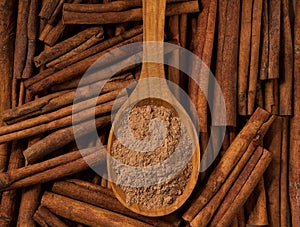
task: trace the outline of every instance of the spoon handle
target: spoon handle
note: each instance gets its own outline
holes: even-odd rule
[[[144,60],[147,59],[151,61],[151,59],[160,60],[158,61],[163,62],[163,56],[164,58],[163,50],[164,32],[165,18],[166,0],[143,0],[143,27],[144,31],[143,36],[144,42],[152,41],[161,42],[161,43],[153,45],[144,45],[144,49],[143,54]],[[141,78],[158,77],[165,78],[164,72],[164,68],[163,64],[157,64],[146,62],[144,62],[142,68]]]

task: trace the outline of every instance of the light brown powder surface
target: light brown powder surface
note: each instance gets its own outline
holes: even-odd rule
[[[161,106],[148,105],[131,108],[128,118],[122,119],[124,121],[122,125],[128,125],[128,127],[122,127],[118,128],[118,139],[114,140],[111,151],[111,155],[118,161],[123,164],[134,167],[147,167],[161,164],[159,172],[150,173],[151,179],[155,179],[157,183],[148,185],[146,181],[144,187],[131,187],[138,182],[143,182],[142,174],[134,175],[133,171],[137,171],[137,169],[127,169],[118,164],[112,165],[117,176],[117,184],[122,188],[126,195],[126,200],[127,204],[131,205],[135,203],[150,208],[157,207],[161,207],[172,204],[183,192],[187,184],[192,171],[192,165],[190,161],[186,162],[186,157],[192,149],[191,141],[187,135],[185,127],[181,123],[179,118],[175,116],[171,110]],[[165,164],[164,162],[174,153],[175,149],[181,153],[171,163]],[[176,173],[172,172],[172,168],[177,168]],[[173,173],[170,178],[170,173]]]

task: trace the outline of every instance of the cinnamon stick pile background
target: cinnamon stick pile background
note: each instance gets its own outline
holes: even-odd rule
[[[82,76],[95,61],[112,50],[127,44],[143,41],[142,16],[142,0],[3,0],[0,4],[0,204],[0,226],[198,226],[243,226],[247,224],[257,226],[300,226],[300,0],[167,0],[165,41],[187,48],[199,57],[210,69],[221,87],[225,100],[227,124],[220,154],[210,168],[200,175],[198,184],[189,200],[177,211],[166,216],[151,218],[134,213],[121,205],[112,192],[110,182],[93,172],[85,160],[95,166],[105,163],[105,149],[100,151],[95,149],[95,138],[90,138],[83,153],[79,152],[75,142],[74,133],[88,134],[92,131],[88,126],[94,117],[100,140],[106,145],[111,124],[110,114],[113,107],[119,108],[130,94],[126,92],[120,93],[127,86],[135,87],[142,66],[136,65],[123,69],[106,83],[104,78],[90,76],[83,88],[90,92],[81,94],[83,99],[73,105],[77,87]],[[213,95],[209,80],[203,81],[205,92],[199,88],[193,80],[178,70],[166,66],[167,78],[177,84],[188,93],[196,108],[200,125],[200,148],[203,156],[212,129],[222,126],[218,121],[212,121],[207,102],[203,92]],[[127,61],[129,57],[142,50],[135,50],[110,57],[110,61],[102,62],[101,69]],[[78,132],[74,132],[72,125],[72,114],[76,115]],[[198,70],[190,62],[190,72]],[[95,110],[91,107],[92,102],[97,103]],[[77,113],[71,113],[75,104]],[[177,61],[186,61],[178,56]],[[104,85],[100,95],[98,89]]]

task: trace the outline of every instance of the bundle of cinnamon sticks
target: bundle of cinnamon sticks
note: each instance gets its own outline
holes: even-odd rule
[[[133,212],[124,207],[115,196],[107,179],[107,169],[100,169],[106,164],[106,147],[100,150],[96,147],[99,139],[106,146],[111,124],[111,115],[126,101],[139,79],[141,64],[134,64],[119,71],[109,79],[106,75],[112,67],[129,62],[140,49],[112,54],[111,50],[143,40],[142,0],[5,0],[0,3],[0,196],[0,226],[196,226],[296,226],[300,226],[300,79],[300,0],[167,0],[165,34],[165,41],[187,49],[200,58],[207,67],[199,68],[175,51],[172,55],[178,65],[189,65],[190,74],[196,75],[193,79],[177,69],[166,65],[166,78],[176,84],[188,94],[196,110],[199,124],[199,137],[201,156],[216,157],[210,167],[200,174],[196,187],[187,202],[175,212],[161,217],[147,217]],[[208,78],[211,72],[222,91],[226,108],[226,124],[218,118],[217,110],[223,103],[219,100],[214,100],[213,106],[208,106],[207,97],[215,97],[215,83]],[[81,79],[88,69],[103,55],[106,60],[96,64],[100,71],[90,73],[82,84]],[[226,127],[224,138],[215,134],[211,139],[212,131]],[[85,147],[79,149],[76,142],[78,133],[84,141]],[[97,138],[93,137],[91,124],[95,124],[98,134]],[[178,88],[174,92],[179,101],[184,100]],[[101,177],[91,169],[91,165],[101,170]],[[220,149],[215,148],[218,143],[222,144]],[[79,93],[80,99],[73,102]],[[213,154],[204,154],[209,149]]]

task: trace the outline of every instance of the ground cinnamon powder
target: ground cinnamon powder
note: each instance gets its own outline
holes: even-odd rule
[[[150,177],[156,183],[144,182],[145,186],[134,187],[131,185],[137,185],[137,182],[142,182],[149,177],[146,172],[144,179],[142,174],[133,175],[133,171],[144,171],[141,168],[137,169],[126,168],[120,164],[114,163],[113,168],[117,177],[116,184],[123,189],[126,195],[126,201],[128,205],[137,204],[150,208],[161,207],[172,204],[183,192],[187,184],[192,171],[192,164],[189,158],[192,151],[192,144],[185,127],[180,121],[180,118],[176,116],[172,110],[162,106],[146,105],[133,107],[127,117],[121,118],[119,127],[116,128],[117,139],[114,140],[111,151],[111,155],[119,162],[128,166],[135,167],[149,167],[159,165],[159,171],[154,171],[150,173]],[[175,158],[167,164],[163,163],[173,154]],[[177,169],[175,173],[171,170]]]

